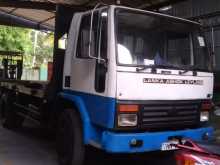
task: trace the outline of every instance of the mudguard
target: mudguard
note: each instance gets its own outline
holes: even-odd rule
[[[96,133],[95,128],[91,125],[90,118],[88,114],[88,112],[82,99],[78,96],[62,92],[58,95],[63,98],[71,102],[76,106],[78,111],[79,111],[81,118],[83,127],[84,139],[84,144],[89,144],[89,142],[92,138],[93,137],[94,137]]]

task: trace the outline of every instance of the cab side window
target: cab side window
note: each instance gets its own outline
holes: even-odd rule
[[[82,18],[80,28],[78,40],[77,50],[76,57],[81,58],[88,58],[89,52],[89,44],[90,44],[90,55],[93,56],[97,57],[97,52],[98,28],[98,13],[96,12],[94,12],[93,17],[93,22],[91,36],[91,43],[88,42],[90,41],[90,30],[91,18],[91,14],[84,15]]]

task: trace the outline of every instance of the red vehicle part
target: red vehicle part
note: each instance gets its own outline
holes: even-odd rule
[[[178,149],[175,153],[176,164],[179,165],[220,165],[220,148],[219,146],[215,146],[212,150],[212,145],[204,144],[206,145],[201,145],[194,142],[190,140],[186,140],[184,143],[184,145],[175,145],[179,150]]]

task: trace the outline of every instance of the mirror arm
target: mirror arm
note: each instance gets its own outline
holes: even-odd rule
[[[103,3],[97,3],[95,7],[92,9],[91,16],[90,26],[89,41],[89,48],[88,52],[89,50],[88,54],[90,54],[88,56],[93,59],[98,59],[95,57],[91,56],[91,51],[92,37],[93,23],[94,12],[98,7],[102,5],[107,5]],[[102,60],[101,58],[100,60]]]
[[[107,67],[108,61],[108,59],[101,59],[101,62],[99,58],[98,62],[102,64],[106,67]]]
[[[91,52],[92,38],[93,23],[94,12],[96,8],[97,9],[99,6],[104,5],[106,4],[102,3],[99,3],[92,9],[91,16],[90,26],[89,41],[89,47],[88,54],[89,58],[98,60],[98,62],[103,63],[101,64],[107,65],[107,60],[102,58],[91,56]],[[99,55],[100,57],[100,52]]]

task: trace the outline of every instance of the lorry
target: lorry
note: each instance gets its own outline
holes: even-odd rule
[[[57,75],[62,76],[62,86],[60,90],[54,89],[53,99],[47,95],[52,82],[13,80],[4,79],[0,81],[1,93],[1,113],[3,117],[3,126],[12,129],[20,127],[26,117],[56,131],[57,150],[59,165],[82,165],[85,154],[85,147],[89,145],[103,150],[109,153],[138,153],[163,150],[164,151],[172,149],[173,141],[180,138],[189,138],[196,141],[208,141],[213,139],[213,129],[209,124],[209,113],[212,108],[213,82],[213,74],[210,68],[210,53],[208,44],[200,23],[155,12],[114,5],[102,5],[88,11],[74,13],[67,37],[67,46],[65,52],[64,62],[61,66],[63,70],[62,74],[54,71],[53,76]]]

